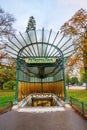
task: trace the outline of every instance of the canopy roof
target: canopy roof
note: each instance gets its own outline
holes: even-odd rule
[[[7,46],[7,51],[10,55],[11,56],[15,58],[17,58],[18,55],[22,57],[51,57],[55,56],[60,55],[59,53],[63,52],[64,57],[69,56],[74,50],[74,46],[72,42],[71,38],[68,38],[63,35],[60,33],[59,32],[59,31],[56,33],[51,30],[49,31],[43,29],[41,30],[34,30],[27,32],[23,33],[23,35],[20,31],[19,34],[20,35],[15,36],[11,39],[9,39],[8,48]]]
[[[7,46],[7,51],[10,56],[14,58],[19,59],[20,68],[21,70],[26,72],[27,73],[31,76],[40,77],[41,78],[52,76],[60,70],[62,62],[62,58],[70,56],[75,50],[74,45],[71,38],[68,38],[63,35],[58,31],[57,33],[53,32],[52,29],[50,31],[44,30],[44,28],[41,30],[34,30],[27,32],[23,33],[23,35],[20,31],[18,36],[15,36],[11,39],[9,39],[8,48]]]

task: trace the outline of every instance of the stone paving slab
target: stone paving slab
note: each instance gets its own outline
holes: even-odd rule
[[[31,113],[23,112],[11,111],[7,113],[0,115],[0,130],[87,130],[87,120],[84,119],[73,111],[74,110],[67,110],[63,111],[53,112],[37,113]]]
[[[61,111],[65,111],[65,108],[64,107],[60,107],[57,106],[53,107],[30,107],[18,108],[17,110],[18,112],[22,112],[35,113],[39,113],[52,112]]]

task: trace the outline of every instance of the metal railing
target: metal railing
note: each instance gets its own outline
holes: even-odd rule
[[[79,100],[74,98],[70,96],[70,103],[73,108],[79,112],[84,116],[87,116],[87,104],[86,104],[83,102],[79,101]]]

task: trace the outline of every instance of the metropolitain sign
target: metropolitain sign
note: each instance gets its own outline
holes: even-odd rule
[[[26,58],[24,59],[26,63],[55,63],[56,62],[56,58]]]

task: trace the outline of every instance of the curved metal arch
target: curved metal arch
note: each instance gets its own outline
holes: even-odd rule
[[[75,50],[74,47],[73,43],[71,43],[72,41],[70,37],[67,41],[65,35],[63,35],[58,31],[57,33],[52,31],[52,29],[48,31],[49,30],[44,30],[44,28],[41,29],[43,30],[34,30],[27,32],[23,33],[23,35],[20,31],[18,36],[14,36],[12,40],[8,39],[10,44],[8,44],[7,49],[6,49],[9,54],[14,58],[15,56],[17,59],[18,51],[19,53],[20,49],[26,47],[24,46],[30,46],[27,44],[31,44],[31,48],[28,47],[27,49],[25,48],[24,53],[23,51],[22,55],[27,57],[27,55],[33,56],[32,57],[36,56],[40,55],[39,56],[43,54],[47,55],[51,55],[52,56],[55,50],[55,48],[54,46],[54,50],[52,47],[53,45],[57,47],[62,51],[64,57],[71,55],[74,50]],[[40,48],[39,48],[38,44],[36,46],[36,48],[34,48],[34,44],[39,43],[40,41],[42,44]],[[45,48],[45,52],[44,49],[44,48],[43,44],[47,44]],[[57,48],[57,51],[55,52],[55,56],[59,50]],[[50,46],[48,49],[48,45],[50,44]],[[41,47],[41,51],[40,49]],[[12,48],[12,52],[11,50]]]
[[[25,48],[33,45],[42,44],[41,42],[36,42],[38,43],[34,42],[36,43],[32,43],[25,46],[20,49],[18,53],[17,57],[20,57],[20,53],[22,53]],[[47,46],[51,45],[50,46],[55,48],[57,51],[58,49],[58,51],[61,57],[62,56],[63,58],[63,52],[60,50],[62,49],[60,49],[56,46],[52,44],[43,42],[43,44],[47,45]],[[48,57],[50,57],[49,55]],[[37,57],[38,57],[38,56],[37,55]],[[46,57],[47,57],[47,56],[46,55]],[[51,55],[51,57],[52,57],[52,56]]]

